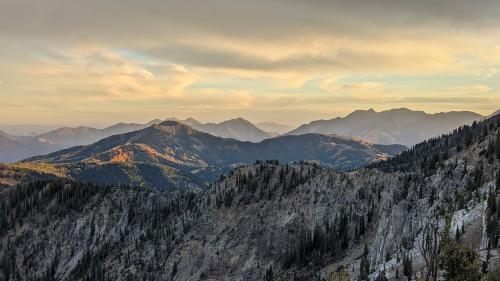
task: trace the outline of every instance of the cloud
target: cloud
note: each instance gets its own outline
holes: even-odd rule
[[[189,86],[196,80],[195,76],[182,66],[169,64],[155,67],[155,73],[146,65],[141,62],[132,60],[122,56],[116,52],[106,49],[77,49],[64,50],[58,55],[51,58],[24,64],[17,64],[13,70],[15,75],[22,76],[26,79],[31,81],[29,87],[18,85],[25,88],[26,95],[31,91],[40,92],[40,89],[50,89],[51,93],[44,93],[53,96],[70,96],[74,99],[101,100],[109,99],[124,100],[135,100],[161,98],[179,96],[184,88]]]
[[[500,2],[495,0],[470,1],[466,0],[415,1],[378,0],[368,1],[314,0],[308,1],[288,0],[266,1],[221,0],[201,1],[188,0],[142,1],[0,0],[0,75],[2,82],[0,96],[3,100],[14,100],[33,109],[33,115],[60,117],[90,111],[117,118],[125,111],[144,116],[165,111],[189,115],[189,112],[219,116],[243,111],[269,114],[283,112],[307,112],[311,117],[323,114],[345,113],[360,107],[399,107],[411,104],[433,110],[444,104],[449,108],[465,108],[472,106],[484,112],[498,105],[500,86],[495,82],[500,64],[500,19],[497,14]],[[9,119],[19,118],[19,112],[2,110],[0,118]],[[297,113],[296,119],[307,117]]]
[[[356,83],[344,83],[340,81],[334,80],[326,80],[322,86],[325,91],[330,92],[334,92],[339,91],[337,92],[360,93],[369,93],[380,92],[385,89],[384,83],[380,82],[371,81],[367,81]]]
[[[453,87],[450,91],[451,93],[456,94],[480,94],[487,93],[492,91],[492,88],[486,85],[478,84],[473,84],[469,85],[464,85]]]
[[[407,97],[402,100],[403,102],[412,103],[420,103],[443,104],[468,104],[472,103],[477,104],[481,104],[485,102],[492,102],[495,100],[492,98],[486,99],[483,97],[449,97],[427,96],[423,96],[421,97],[415,96],[413,97]]]
[[[166,37],[174,35],[203,33],[222,34],[232,37],[243,38],[247,37],[272,38],[292,35],[297,33],[328,32],[351,34],[377,33],[388,28],[433,28],[437,27],[449,29],[487,29],[499,23],[497,12],[500,6],[497,0],[479,0],[474,2],[466,0],[432,0],[410,1],[386,0],[363,1],[321,0],[305,1],[291,0],[267,1],[219,0],[205,1],[187,0],[145,1],[93,0],[84,1],[50,0],[41,1],[27,0],[0,0],[0,26],[3,36],[14,38],[41,39],[49,37],[53,39],[74,40],[80,38],[101,40],[149,42],[159,36]]]

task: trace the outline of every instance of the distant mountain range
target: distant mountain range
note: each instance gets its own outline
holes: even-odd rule
[[[24,162],[53,164],[67,171],[71,177],[77,180],[109,184],[129,183],[133,185],[143,185],[161,189],[174,188],[188,182],[200,183],[213,180],[223,173],[232,169],[235,165],[253,163],[257,160],[274,159],[286,162],[305,160],[320,161],[327,166],[347,170],[358,168],[373,161],[387,158],[406,148],[400,145],[382,145],[372,144],[346,137],[332,135],[308,134],[297,136],[285,136],[265,140],[259,143],[244,142],[233,139],[217,137],[194,129],[176,121],[165,121],[141,130],[108,137],[91,145],[75,147],[50,154],[29,159]]]
[[[167,120],[174,120],[189,126],[199,131],[223,138],[230,138],[242,141],[259,142],[266,139],[278,136],[280,134],[267,132],[261,129],[249,121],[242,118],[237,118],[218,123],[202,123],[192,118],[181,120],[174,118],[170,118]]]
[[[379,112],[372,110],[361,110],[355,111],[343,118],[339,117],[334,119],[313,121],[293,130],[288,126],[270,122],[254,124],[242,118],[231,119],[220,123],[204,123],[192,118],[181,120],[174,118],[166,119],[178,121],[195,129],[215,136],[243,141],[258,142],[281,135],[298,135],[312,133],[341,135],[358,138],[367,142],[385,144],[401,144],[409,146],[421,141],[450,131],[459,126],[472,123],[485,117],[472,112],[452,112],[432,114],[428,114],[422,111],[414,111],[402,108]],[[74,128],[64,127],[34,136],[15,136],[0,131],[0,162],[12,162],[34,156],[50,153],[66,148],[82,145],[88,145],[113,135],[125,133],[143,129],[151,125],[161,123],[161,119],[156,119],[144,124],[136,123],[120,123],[101,129],[83,126]]]
[[[404,108],[377,112],[372,109],[355,111],[345,117],[340,117],[328,120],[317,120],[301,126],[294,130],[290,131],[287,135],[297,135],[310,133],[331,134],[335,134],[356,137],[369,142],[384,144],[402,144],[407,146],[411,146],[424,140],[449,132],[458,127],[467,124],[483,119],[484,116],[471,112],[466,111],[429,114],[422,111],[414,111]]]
[[[130,123],[119,123],[112,126],[101,129],[83,126],[74,128],[66,127],[61,128],[36,136],[36,138],[43,139],[51,143],[62,145],[67,147],[90,144],[102,139],[116,134],[120,134],[145,128],[153,124],[157,124],[161,122],[161,120],[157,119],[144,124]]]
[[[74,146],[91,144],[101,139],[114,135],[141,129],[145,128],[153,124],[160,123],[162,120],[153,120],[145,124],[127,123],[119,123],[103,129],[99,129],[90,127],[82,126],[74,128],[65,127],[54,130],[35,136],[16,136],[10,135],[0,130],[0,162],[14,162],[26,158],[53,152],[66,148]]]
[[[35,136],[12,136],[3,132],[0,136],[7,138],[0,142],[0,151],[5,153],[0,154],[0,162],[11,162],[38,155],[54,152],[64,148],[83,145],[88,145],[110,136],[140,130],[163,121],[159,119],[156,119],[144,124],[136,123],[120,123],[101,129],[83,126],[73,128],[69,127],[63,127]],[[269,133],[259,128],[250,122],[242,118],[231,119],[220,123],[202,123],[192,118],[181,120],[171,118],[168,120],[176,120],[193,128],[200,131],[224,138],[230,138],[242,141],[260,142],[265,139],[278,136],[278,133]]]

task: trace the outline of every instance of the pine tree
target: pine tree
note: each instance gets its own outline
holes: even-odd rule
[[[265,275],[265,281],[272,281],[273,279],[273,273],[272,266],[271,266],[266,270]]]
[[[442,233],[441,251],[439,255],[439,268],[444,271],[444,277],[446,281],[474,281],[481,280],[482,276],[481,265],[478,254],[467,246],[459,243],[449,237],[451,225],[451,218],[448,216],[446,220],[446,226]]]
[[[386,273],[387,272],[383,271],[382,272],[381,271],[375,280],[376,281],[388,281],[388,278],[386,277]]]
[[[460,243],[461,239],[461,233],[457,224],[455,235],[455,241],[459,243]]]
[[[436,195],[436,191],[435,188],[432,188],[430,195],[428,199],[428,203],[431,207],[434,203]]]
[[[496,190],[500,190],[500,168],[497,172],[496,179]]]
[[[403,259],[403,275],[407,277],[408,280],[411,280],[412,272],[413,274],[412,263],[412,259],[410,255],[405,255]]]
[[[500,159],[500,128],[497,132],[497,134],[495,144],[495,152],[497,159]]]
[[[365,244],[364,251],[360,264],[360,278],[358,278],[362,281],[369,280],[370,267],[369,260],[369,251],[368,246],[369,245]]]
[[[498,210],[496,200],[496,196],[495,192],[490,192],[488,196],[487,204],[486,223],[486,232],[488,236],[490,245],[495,248],[497,244],[497,240],[496,234],[499,226],[498,223],[498,213],[497,215]]]

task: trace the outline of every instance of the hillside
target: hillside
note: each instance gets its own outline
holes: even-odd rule
[[[128,183],[132,185],[145,185],[151,181],[144,181],[145,177],[151,178],[150,174],[154,173],[158,183],[152,184],[152,188],[171,188],[172,185],[179,186],[172,177],[186,178],[195,183],[199,183],[215,180],[219,175],[232,169],[235,165],[250,164],[262,159],[275,159],[285,162],[308,160],[319,161],[323,164],[337,169],[350,170],[355,169],[374,161],[384,159],[401,151],[406,148],[398,145],[376,145],[345,137],[310,134],[298,136],[286,136],[265,140],[259,143],[243,142],[233,139],[222,138],[198,131],[188,126],[175,121],[165,121],[160,124],[151,126],[142,130],[112,136],[90,145],[71,148],[54,153],[29,159],[24,162],[56,164],[65,167],[71,177],[77,180],[96,182],[102,184]]]
[[[355,111],[343,118],[339,117],[334,119],[313,121],[287,133],[289,135],[297,135],[309,133],[334,134],[356,137],[372,143],[389,144],[401,144],[409,147],[420,142],[433,137],[437,137],[442,134],[447,133],[460,126],[470,124],[474,121],[478,121],[485,117],[472,112],[448,112],[432,114],[428,114],[422,111],[414,111],[404,108],[377,112],[372,109],[368,110],[359,110]]]
[[[411,264],[411,276],[434,275],[442,277],[445,272],[433,252],[437,244],[444,253],[453,247],[460,252],[470,248],[479,253],[487,275],[498,276],[500,265],[497,204],[500,197],[500,117],[476,124],[477,128],[488,128],[488,133],[479,135],[473,129],[471,142],[466,147],[464,142],[448,143],[449,156],[427,174],[417,170],[397,169],[393,172],[384,171],[379,166],[347,173],[326,168],[310,163],[281,164],[276,161],[267,161],[237,168],[214,183],[206,190],[195,193],[160,193],[137,189],[102,187],[60,181],[38,182],[0,191],[0,219],[0,279],[111,280],[145,279],[164,280],[324,280],[343,267],[350,280],[373,280],[381,274],[393,281],[398,274],[402,279],[407,263]],[[477,262],[466,269],[481,274],[481,264]],[[407,162],[418,162],[421,157],[417,154],[407,155]],[[453,149],[458,143],[463,149]],[[368,263],[370,269],[362,271]]]

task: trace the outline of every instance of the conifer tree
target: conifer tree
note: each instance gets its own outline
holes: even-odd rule
[[[359,279],[362,281],[369,280],[370,267],[369,260],[369,250],[367,244],[365,244],[364,251],[361,261],[360,266],[360,275]]]
[[[495,142],[495,152],[497,159],[500,159],[500,128],[497,132],[497,134]]]
[[[383,271],[382,272],[381,271],[375,280],[376,281],[388,281],[388,278],[386,277],[386,273],[387,272]]]
[[[478,254],[467,246],[456,242],[454,239],[450,238],[451,219],[448,215],[446,219],[446,226],[442,233],[441,251],[439,255],[439,268],[444,271],[444,279],[447,281],[474,281],[481,280],[482,276],[481,266]]]
[[[455,235],[455,241],[458,243],[460,243],[461,239],[461,233],[457,224]]]
[[[412,260],[411,256],[407,254],[407,255],[404,256],[403,261],[403,275],[407,277],[408,280],[411,280],[412,272],[413,274],[412,264]]]
[[[265,275],[265,281],[272,281],[273,279],[273,273],[272,266],[271,266],[266,270]]]

